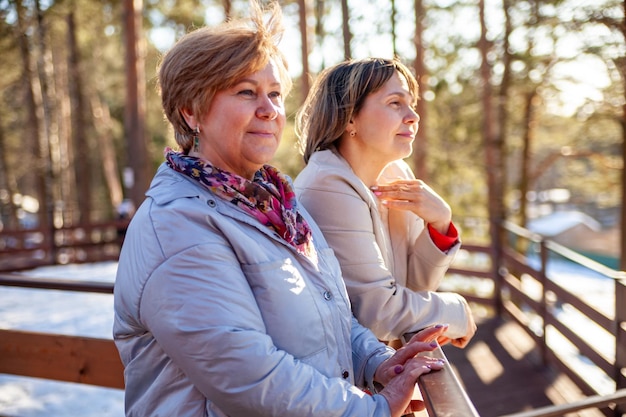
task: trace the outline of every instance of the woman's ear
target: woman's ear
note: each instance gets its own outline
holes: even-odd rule
[[[353,136],[354,136],[356,131],[356,127],[352,119],[350,119],[350,120],[346,126],[345,129],[345,131],[348,135]]]
[[[198,124],[198,122],[193,114],[186,108],[185,108],[181,110],[181,113],[187,124],[192,130],[195,129]]]

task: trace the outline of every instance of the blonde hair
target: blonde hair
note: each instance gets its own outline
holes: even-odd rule
[[[416,102],[418,97],[419,90],[417,81],[408,67],[396,59],[368,58],[366,59],[345,61],[328,68],[321,72],[316,79],[303,105],[296,115],[296,132],[299,138],[299,146],[306,164],[314,152],[326,149],[341,138],[351,118],[359,112],[367,96],[379,89],[397,72],[406,79],[408,87]]]
[[[187,124],[181,110],[186,110],[195,115],[201,115],[207,112],[217,91],[231,87],[244,77],[262,69],[272,60],[278,67],[285,96],[292,86],[285,57],[277,47],[284,30],[280,6],[274,0],[264,11],[255,0],[251,0],[250,20],[232,20],[213,27],[204,27],[193,31],[185,35],[166,53],[161,62],[158,74],[158,83],[165,115],[173,126],[176,141],[186,154],[192,146],[193,128]],[[267,10],[270,16],[265,24],[263,16]]]

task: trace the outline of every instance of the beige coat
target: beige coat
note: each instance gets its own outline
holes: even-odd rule
[[[451,338],[458,338],[467,334],[466,302],[458,294],[435,292],[461,244],[456,244],[446,253],[439,250],[432,241],[422,219],[409,211],[387,210],[363,182],[354,174],[349,165],[335,149],[315,152],[295,181],[296,191],[300,202],[316,221],[340,262],[355,316],[364,325],[370,328],[380,340],[397,340],[405,333],[419,330],[432,324],[447,323],[450,327],[446,335]],[[407,164],[402,161],[396,161],[387,167],[382,176],[389,181],[398,178],[415,178]]]

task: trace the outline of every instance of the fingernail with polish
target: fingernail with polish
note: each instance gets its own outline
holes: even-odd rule
[[[401,365],[396,365],[394,368],[394,370],[395,374],[399,374],[402,373],[403,369],[403,366]]]

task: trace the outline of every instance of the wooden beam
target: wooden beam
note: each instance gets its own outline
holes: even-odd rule
[[[513,414],[509,414],[501,417],[559,417],[574,412],[587,409],[600,409],[607,408],[616,404],[621,404],[626,403],[626,388],[607,395],[597,395],[585,398],[581,400],[570,403],[545,407]]]
[[[444,368],[440,371],[424,374],[419,377],[418,384],[424,400],[428,416],[435,417],[455,416],[456,417],[477,417],[479,416],[472,402],[465,391],[441,348],[437,347],[436,349],[430,352],[421,352],[417,356],[428,356],[445,360]]]
[[[113,294],[114,282],[90,281],[83,280],[79,281],[60,278],[37,277],[13,273],[6,273],[0,272],[0,286],[8,286],[38,289],[47,289],[82,292],[96,293]]]
[[[21,331],[0,329],[0,373],[87,384],[105,387],[123,389],[124,385],[123,373],[124,369],[117,350],[112,340]]]

